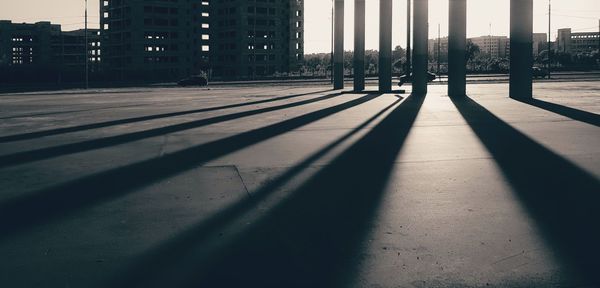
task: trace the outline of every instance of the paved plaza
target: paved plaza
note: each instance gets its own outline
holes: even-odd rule
[[[522,102],[508,98],[508,84],[468,84],[468,98],[447,98],[445,85],[430,86],[426,98],[407,94],[353,93],[323,85],[214,87],[208,88],[140,88],[0,94],[0,287],[598,287],[600,250],[600,81],[534,83],[534,101]]]

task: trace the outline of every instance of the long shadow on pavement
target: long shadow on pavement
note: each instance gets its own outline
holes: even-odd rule
[[[96,123],[86,124],[78,126],[66,127],[26,133],[4,136],[0,137],[0,143],[32,139],[41,137],[61,134],[88,130],[112,126],[132,123],[152,120],[198,113],[212,111],[241,107],[272,102],[331,91],[332,90],[325,90],[306,93],[295,94],[256,101],[226,105],[221,106],[198,109],[151,115],[114,120],[107,121]],[[69,112],[76,112],[85,111],[87,110],[77,110]],[[65,113],[67,112],[55,112],[51,114]],[[14,116],[10,118],[19,117],[25,117],[23,116]]]
[[[395,101],[350,131],[289,169],[257,190],[252,192],[251,196],[219,211],[213,216],[182,232],[171,240],[154,249],[133,264],[130,270],[124,273],[126,279],[119,279],[116,284],[110,284],[109,286],[133,287],[138,286],[150,275],[166,275],[165,263],[177,263],[189,255],[193,248],[212,236],[218,234],[219,229],[236,220],[252,209],[257,208],[258,204],[322,157],[372,123],[382,115],[402,101],[402,98]],[[181,265],[170,265],[171,269],[182,271]]]
[[[523,134],[468,97],[452,100],[457,109],[492,155],[524,206],[535,220],[548,243],[558,251],[560,259],[566,267],[574,267],[591,283],[600,284],[598,276],[598,261],[600,257],[600,210],[597,206],[600,202],[600,183],[597,178]]]
[[[86,109],[70,110],[51,112],[38,113],[28,114],[15,115],[3,117],[0,117],[0,120],[4,120],[22,118],[34,117],[54,115],[63,114],[83,112],[96,111],[113,109],[122,108],[128,108],[133,107],[148,106],[145,104],[135,104],[131,105],[126,105],[107,107],[101,107]],[[15,135],[11,136],[0,136],[0,143],[7,142],[11,141],[10,138],[19,135]],[[4,138],[8,138],[10,140],[3,141]],[[16,139],[12,141],[21,140],[25,140],[23,139]],[[22,135],[31,134],[27,133],[25,134],[19,134]],[[51,129],[46,131],[52,131]]]
[[[0,240],[17,231],[28,228],[35,224],[40,224],[82,208],[110,199],[117,197],[137,188],[141,188],[173,175],[199,166],[209,161],[295,129],[377,98],[378,94],[370,94],[352,100],[260,128],[218,140],[177,151],[158,158],[154,158],[102,172],[49,188],[37,191],[0,203]]]
[[[593,113],[569,107],[545,101],[537,99],[528,99],[526,100],[516,100],[551,112],[552,112],[572,119],[590,124],[596,126],[600,126],[600,115]]]
[[[326,100],[343,95],[340,93],[333,93],[318,97],[286,104],[258,109],[217,116],[209,118],[186,122],[167,126],[129,133],[72,143],[26,151],[0,156],[0,168],[32,162],[65,155],[98,149],[131,142],[144,139],[201,127],[217,123],[284,109],[295,107]]]
[[[228,242],[224,238],[225,246],[206,253],[188,253],[174,263],[164,263],[166,274],[154,274],[141,283],[129,282],[131,287],[160,287],[167,283],[174,287],[344,287],[353,282],[360,268],[361,249],[366,246],[365,240],[374,224],[374,219],[388,183],[394,163],[424,101],[424,97],[410,96],[365,135],[280,202],[265,212],[263,217]],[[201,247],[203,243],[189,243]]]

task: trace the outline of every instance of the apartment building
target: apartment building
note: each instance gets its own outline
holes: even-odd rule
[[[137,79],[152,80],[174,80],[191,75],[206,73],[213,77],[225,79],[247,79],[287,72],[297,69],[303,56],[303,0],[105,0],[100,1],[101,20],[102,66],[118,79],[129,80]]]
[[[116,79],[127,80],[174,80],[197,73],[208,68],[210,31],[209,15],[211,0],[100,0],[100,22],[102,53],[102,67]]]
[[[303,57],[304,22],[303,0],[224,0],[215,3],[213,9],[212,46],[213,50],[211,62],[214,76],[225,78],[235,78],[248,79],[280,73],[286,73],[297,69]]]

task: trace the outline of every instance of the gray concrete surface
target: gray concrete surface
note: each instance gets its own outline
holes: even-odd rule
[[[467,85],[468,99],[452,100],[446,96],[447,86],[431,86],[426,98],[392,94],[341,94],[322,87],[274,87],[115,89],[0,95],[0,287],[597,287],[598,211],[600,164],[600,81],[563,83],[538,83],[534,85],[535,102],[525,103],[509,99],[507,84]]]

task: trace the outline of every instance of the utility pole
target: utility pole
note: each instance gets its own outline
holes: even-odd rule
[[[488,53],[491,60],[492,57],[492,24],[490,21],[489,26],[489,38],[488,49]]]
[[[441,38],[440,25],[438,22],[438,35],[437,52],[437,70],[438,78],[439,80],[440,70],[440,63],[441,53],[440,55],[441,50],[440,45],[441,47]]]
[[[547,65],[548,79],[552,78],[551,77],[550,73],[551,71],[551,0],[549,0],[548,11],[548,35],[547,52],[547,56],[548,60]]]
[[[331,11],[331,51],[330,64],[330,68],[331,74],[330,81],[333,85],[334,80],[333,77],[333,71],[334,61],[333,57],[334,51],[334,0],[332,0]]]
[[[410,75],[411,73],[411,8],[411,1],[413,0],[407,0],[407,36],[406,57],[406,71],[405,75]]]
[[[84,31],[85,35],[85,43],[84,47],[85,51],[85,89],[89,89],[89,71],[88,67],[89,63],[89,59],[88,40],[88,10],[87,6],[88,0],[85,0],[85,27]]]
[[[252,53],[253,51],[253,57],[252,55],[253,60],[252,65],[253,65],[252,70],[252,80],[256,80],[256,72],[257,68],[256,63],[256,58],[257,40],[256,42],[257,36],[256,26],[257,16],[256,18],[257,12],[257,4],[256,0],[254,0],[254,14],[255,16],[253,20],[253,48]]]

